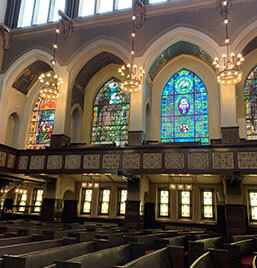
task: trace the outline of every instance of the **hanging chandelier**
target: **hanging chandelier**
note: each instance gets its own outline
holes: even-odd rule
[[[226,45],[226,51],[227,52],[222,55],[222,59],[219,59],[217,56],[214,60],[213,64],[216,68],[217,74],[217,80],[219,84],[224,85],[233,85],[238,84],[241,80],[242,76],[241,65],[244,60],[244,59],[241,53],[239,53],[236,57],[235,53],[230,51],[230,44],[228,27],[229,21],[228,17],[231,6],[230,0],[216,0],[218,10],[223,19],[224,25],[225,23],[226,35],[225,43]]]
[[[121,66],[121,68],[119,68],[118,72],[121,76],[122,81],[121,82],[121,88],[124,92],[129,93],[133,93],[140,92],[143,82],[145,74],[145,72],[142,66],[138,67],[135,63],[134,57],[135,53],[135,43],[136,29],[139,29],[143,27],[145,13],[144,4],[139,0],[134,1],[132,21],[133,23],[131,38],[131,62],[126,65]]]
[[[55,100],[58,98],[60,90],[60,88],[63,83],[63,82],[62,78],[57,78],[59,77],[55,74],[51,72],[49,72],[45,74],[41,74],[39,77],[39,80],[41,84],[40,91],[40,97],[44,99]]]

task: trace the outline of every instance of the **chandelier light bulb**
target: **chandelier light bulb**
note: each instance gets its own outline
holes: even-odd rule
[[[228,24],[229,23],[228,19],[224,19],[224,24]]]
[[[62,84],[62,79],[57,76],[56,74],[52,75],[51,73],[47,73],[45,74],[40,76],[39,79],[41,82],[40,96],[44,99],[49,99],[47,100],[53,99],[57,99],[59,95],[59,91],[60,89],[59,85]]]
[[[53,44],[53,48],[56,49],[58,48],[57,44]]]
[[[226,6],[227,6],[227,1],[223,1],[223,5]]]
[[[227,45],[229,43],[229,39],[226,39],[225,42]]]

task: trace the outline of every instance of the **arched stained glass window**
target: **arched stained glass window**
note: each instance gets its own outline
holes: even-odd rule
[[[128,138],[129,111],[129,95],[123,92],[120,87],[118,81],[112,79],[103,86],[100,90],[95,99],[93,110],[92,122],[91,143],[96,144],[106,144],[114,142],[118,145],[124,145]]]
[[[28,137],[27,146],[28,149],[44,149],[50,145],[53,128],[55,113],[56,102],[53,100],[44,99],[40,97],[39,96],[34,105],[31,118]]]
[[[244,95],[246,111],[246,138],[249,140],[256,140],[257,138],[257,66],[256,66],[247,77],[244,88]]]
[[[173,76],[172,76],[163,89],[161,101],[161,142],[188,142],[201,141],[201,144],[205,145],[209,143],[208,118],[208,104],[206,87],[201,79],[194,73],[185,69],[183,69]]]

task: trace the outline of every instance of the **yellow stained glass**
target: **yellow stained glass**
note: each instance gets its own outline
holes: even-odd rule
[[[181,194],[181,203],[184,204],[190,205],[190,191],[182,191]]]
[[[110,200],[110,190],[109,189],[105,189],[104,191],[103,189],[102,196],[102,201],[105,202],[109,202]]]
[[[85,201],[91,202],[92,200],[92,189],[87,189],[85,193]]]
[[[121,202],[125,202],[127,199],[127,190],[121,190]]]
[[[164,216],[165,217],[169,215],[169,211],[168,206],[167,204],[160,204],[160,216]]]
[[[102,202],[101,209],[101,214],[108,214],[109,212],[109,202]]]
[[[161,190],[160,193],[161,197],[160,195],[160,203],[163,204],[168,204],[169,202],[169,191],[163,190]]]
[[[126,209],[127,194],[127,190],[126,189],[122,189],[120,192],[120,209],[119,214],[121,215],[125,215]]]
[[[212,205],[213,201],[213,192],[211,191],[204,191],[203,193],[203,197],[204,205]]]
[[[257,220],[257,192],[250,192],[249,194],[250,202],[251,218],[251,220]]]
[[[125,215],[126,209],[126,203],[125,202],[121,202],[120,205],[120,213],[121,215]]]
[[[27,198],[27,190],[24,190],[22,194],[21,193],[21,198],[19,203],[18,205],[19,207],[18,206],[18,211],[23,212],[25,211],[25,209]]]
[[[181,208],[181,216],[184,217],[190,217],[190,206],[188,205],[182,205]]]
[[[257,206],[257,192],[250,192],[250,205],[253,206]]]
[[[204,218],[213,218],[213,209],[212,205],[205,205],[204,208]]]
[[[91,211],[91,202],[86,202],[88,201],[84,202],[83,213],[90,213]]]

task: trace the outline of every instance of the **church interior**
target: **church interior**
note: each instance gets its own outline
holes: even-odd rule
[[[69,268],[87,267],[108,268],[173,268],[257,267],[257,0],[0,0],[0,235],[0,268],[39,268],[46,267]]]

